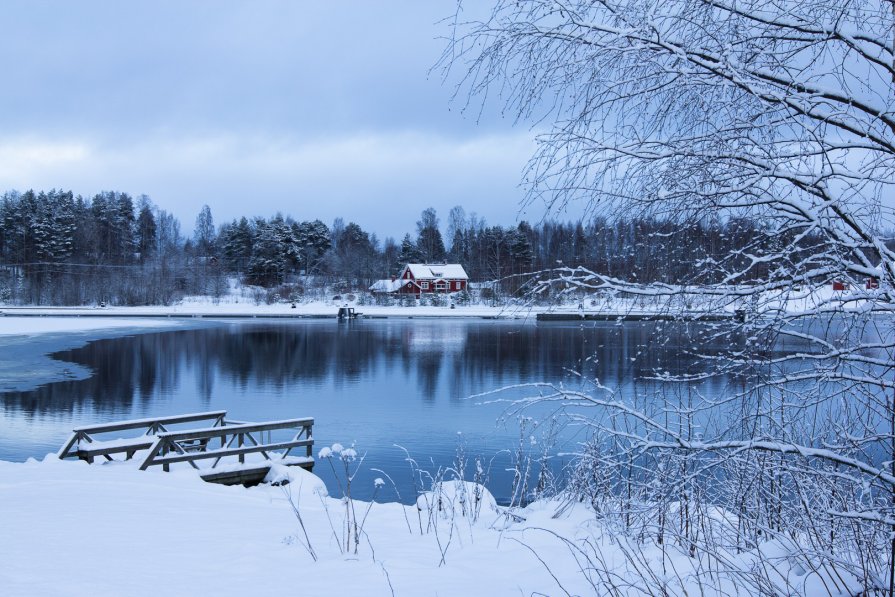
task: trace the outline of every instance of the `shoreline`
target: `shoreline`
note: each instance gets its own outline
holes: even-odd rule
[[[340,305],[324,303],[297,304],[294,308],[289,304],[258,305],[241,303],[224,303],[217,305],[206,303],[184,303],[171,306],[108,307],[20,306],[0,306],[0,317],[59,317],[159,319],[245,319],[260,318],[283,319],[336,319]],[[348,303],[365,318],[476,318],[499,319],[533,319],[537,313],[546,312],[546,308],[471,306],[459,306],[452,308],[445,306],[418,306],[410,307],[394,306],[360,305]]]
[[[91,342],[136,334],[183,330],[198,326],[199,322],[163,320],[148,321],[144,319],[132,319],[120,315],[99,321],[95,319],[81,319],[61,316],[31,317],[0,316],[0,350],[5,356],[0,362],[0,393],[31,391],[41,386],[62,381],[76,381],[90,378],[95,372],[75,363],[54,358],[55,354],[85,346]]]

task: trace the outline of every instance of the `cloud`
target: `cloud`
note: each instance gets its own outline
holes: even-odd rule
[[[78,3],[56,2],[0,3],[0,19],[6,27],[0,39],[0,60],[5,82],[0,104],[0,190],[63,188],[88,196],[105,189],[149,194],[160,207],[176,214],[188,232],[202,204],[209,204],[218,223],[243,215],[271,215],[279,210],[300,219],[345,217],[384,237],[413,232],[421,210],[435,206],[444,221],[450,208],[458,203],[497,224],[511,224],[519,211],[521,171],[534,149],[532,132],[513,128],[495,108],[463,118],[461,99],[452,104],[453,84],[431,70],[444,48],[450,25],[441,20],[455,12],[456,0],[397,0],[386,5],[243,0],[182,2],[175,0],[118,2],[87,0]]]
[[[330,223],[336,216],[355,221],[381,237],[413,232],[420,211],[432,205],[445,218],[450,207],[459,204],[496,224],[511,224],[522,196],[518,184],[522,168],[534,150],[531,131],[502,132],[457,138],[427,131],[363,132],[340,136],[302,139],[291,136],[243,135],[228,133],[199,136],[157,136],[130,143],[0,137],[0,189],[71,188],[74,192],[89,196],[101,190],[120,190],[136,194],[147,193],[160,207],[178,215],[187,231],[202,205],[209,204],[218,223],[243,215],[269,216],[279,211],[299,219],[319,218]]]

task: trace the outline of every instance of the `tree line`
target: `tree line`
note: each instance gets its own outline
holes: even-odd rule
[[[722,280],[724,271],[751,269],[751,279],[762,279],[774,265],[759,258],[790,242],[802,246],[805,251],[817,250],[811,237],[771,234],[753,219],[698,220],[682,223],[646,216],[609,220],[601,218],[575,222],[544,221],[536,224],[523,221],[514,226],[492,225],[459,206],[450,210],[443,236],[437,211],[430,207],[421,213],[415,234],[406,233],[400,243],[389,237],[383,241],[356,223],[337,218],[330,226],[317,219],[302,221],[278,214],[272,217],[242,217],[216,227],[209,206],[202,207],[191,235],[182,233],[179,221],[144,195],[135,199],[127,193],[112,191],[97,193],[91,199],[54,189],[49,191],[6,192],[0,202],[0,301],[33,304],[169,304],[186,294],[224,295],[229,279],[264,288],[314,285],[352,291],[363,290],[378,279],[397,274],[405,262],[456,262],[463,265],[473,281],[501,280],[505,294],[518,291],[527,273],[561,267],[585,267],[623,280],[672,283],[713,283]]]

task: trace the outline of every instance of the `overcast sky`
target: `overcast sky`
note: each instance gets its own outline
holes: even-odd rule
[[[54,1],[16,0],[0,3],[2,88],[0,92],[0,191],[63,188],[89,197],[102,189],[149,195],[158,206],[176,214],[188,234],[203,203],[210,206],[217,225],[241,215],[270,216],[279,211],[300,220],[319,218],[329,224],[338,215],[384,237],[413,232],[421,210],[435,206],[444,227],[449,209],[458,204],[496,224],[514,224],[520,217],[520,173],[534,149],[532,130],[501,117],[498,109],[486,110],[483,117],[461,114],[462,103],[451,103],[453,85],[430,71],[441,53],[449,28],[437,22],[453,13],[455,0],[391,0],[378,2],[246,1]],[[523,216],[536,221],[541,213]]]

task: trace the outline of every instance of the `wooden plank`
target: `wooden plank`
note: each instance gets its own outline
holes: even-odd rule
[[[260,484],[269,472],[269,465],[265,465],[261,467],[243,468],[237,470],[221,471],[213,471],[201,474],[200,477],[207,482],[229,485],[235,485],[239,484],[249,486]],[[297,466],[310,471],[313,469],[314,461],[288,464],[291,466]]]
[[[260,452],[294,448],[294,447],[307,446],[313,445],[313,440],[292,440],[294,441],[272,443],[268,444],[261,444],[257,446],[246,446],[234,448],[212,450],[205,452],[179,454],[172,456],[167,455],[158,457],[153,456],[151,462],[149,454],[141,467],[141,471],[150,466],[183,462],[212,458],[221,458],[229,456],[236,456]]]
[[[309,430],[313,427],[314,418],[303,418],[260,423],[254,423],[239,425],[231,425],[222,427],[197,429],[160,433],[158,437],[176,441],[187,439],[200,439],[213,438],[240,433],[286,429],[296,429],[300,427]]]
[[[269,472],[269,466],[266,465],[261,467],[218,472],[215,471],[199,475],[203,480],[207,482],[229,485],[256,485],[262,482]]]
[[[124,444],[117,444],[109,446],[104,446],[100,443],[95,444],[87,447],[80,447],[73,453],[80,458],[102,456],[108,456],[109,454],[124,453],[133,451],[137,451],[150,448],[154,442],[154,438],[151,437],[141,438],[142,441],[137,441]]]
[[[140,470],[146,470],[152,463],[157,454],[160,452],[163,446],[166,442],[161,438],[156,437],[156,438],[149,450],[149,452],[140,466]]]
[[[211,411],[207,412],[151,418],[138,419],[79,427],[75,428],[73,432],[100,433],[136,429],[147,427],[154,425],[177,424],[222,418],[226,415],[226,411]]]
[[[69,456],[73,456],[73,454],[69,454],[69,451],[79,439],[81,433],[75,431],[63,447],[59,451],[57,455],[59,459],[63,459]]]

